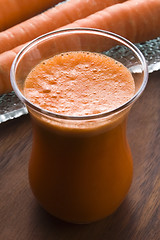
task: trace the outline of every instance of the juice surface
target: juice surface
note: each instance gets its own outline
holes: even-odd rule
[[[126,138],[126,112],[113,116],[108,120],[104,118],[100,126],[101,132],[97,126],[101,120],[83,121],[79,121],[83,128],[75,121],[63,121],[45,117],[38,113],[30,109],[33,121],[33,145],[31,157],[29,164],[29,179],[32,191],[42,206],[53,215],[66,221],[77,223],[86,223],[98,220],[107,216],[114,212],[119,206],[124,199],[129,189],[132,179],[132,159],[130,150]],[[119,106],[130,99],[133,96],[135,89],[134,81],[129,71],[121,64],[108,57],[98,54],[86,52],[70,52],[55,56],[37,65],[29,74],[26,80],[24,89],[25,95],[30,101],[39,106],[55,113],[79,116],[85,116],[111,110]],[[90,123],[92,127],[88,131]],[[76,131],[72,131],[75,126]]]
[[[42,62],[33,69],[28,76],[25,82],[25,95],[30,101],[39,106],[52,112],[67,115],[73,115],[75,116],[97,114],[106,111],[112,110],[118,107],[130,99],[133,95],[135,90],[134,81],[128,69],[118,62],[102,54],[86,52],[70,52],[57,55],[52,58]]]

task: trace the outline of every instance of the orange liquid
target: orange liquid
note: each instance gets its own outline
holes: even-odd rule
[[[71,52],[64,54],[58,55],[41,63],[33,69],[33,70],[28,76],[25,85],[25,94],[34,104],[39,106],[52,112],[67,115],[75,116],[94,114],[112,110],[123,104],[133,96],[134,92],[134,81],[129,71],[121,64],[112,59],[101,54],[88,53],[84,52]]]
[[[132,159],[129,147],[126,138],[126,117],[128,110],[122,112],[104,119],[99,119],[87,121],[60,120],[42,115],[29,109],[33,119],[34,133],[33,146],[32,153],[29,165],[29,178],[31,187],[34,194],[40,203],[48,212],[61,219],[71,222],[82,223],[86,223],[98,220],[107,216],[114,212],[119,206],[124,199],[129,189],[132,179]],[[98,113],[111,110],[119,106],[131,98],[134,93],[134,82],[130,73],[124,66],[111,59],[98,54],[79,52],[70,53],[56,56],[36,66],[26,79],[24,92],[27,98],[35,104],[55,113],[78,116]]]

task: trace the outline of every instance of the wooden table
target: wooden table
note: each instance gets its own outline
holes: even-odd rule
[[[50,239],[59,240],[125,240],[160,240],[160,72],[155,72],[150,75],[148,84],[142,96],[135,104],[130,113],[128,124],[128,137],[133,154],[134,162],[134,176],[132,186],[126,199],[115,213],[107,218],[95,223],[87,225],[79,225],[69,224],[56,219],[44,211],[37,203],[32,194],[28,183],[27,170],[28,161],[30,154],[32,142],[32,137],[31,122],[28,115],[0,124],[0,240],[46,240]]]

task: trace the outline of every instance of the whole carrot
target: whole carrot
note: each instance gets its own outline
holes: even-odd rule
[[[88,27],[93,28],[97,28],[111,31],[121,35],[127,38],[133,42],[142,42],[160,36],[160,30],[159,26],[160,20],[160,0],[133,0],[127,1],[121,4],[117,4],[113,6],[106,8],[103,10],[89,16],[81,20],[75,21],[74,23],[67,25],[63,28]],[[23,46],[23,45],[16,48],[6,52],[0,55],[0,94],[11,90],[10,77],[9,77],[11,65],[17,53]]]
[[[35,15],[51,7],[60,2],[60,0],[4,0],[0,0],[0,31],[2,31],[23,21],[34,16]]]
[[[122,3],[117,4],[104,9],[89,16],[84,19],[78,20],[71,24],[66,25],[65,28],[86,27],[93,28],[97,28],[105,30],[111,31],[120,35],[135,43],[137,42],[141,42],[155,38],[160,36],[160,26],[159,28],[160,20],[160,0],[129,0]]]
[[[47,32],[52,31],[67,24],[71,23],[78,19],[84,18],[89,15],[94,13],[107,7],[120,2],[124,2],[125,0],[70,0],[63,3],[44,12],[17,25],[0,33],[0,53],[10,50],[19,45],[27,42]],[[38,2],[46,2],[44,0]],[[27,1],[30,2],[30,0]]]

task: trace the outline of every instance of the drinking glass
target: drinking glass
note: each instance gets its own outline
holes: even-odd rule
[[[16,57],[12,65],[10,76],[12,86],[16,94],[19,98],[26,106],[32,119],[33,127],[33,142],[30,160],[29,161],[29,180],[32,191],[41,206],[51,214],[60,219],[74,223],[88,223],[102,219],[113,213],[121,204],[129,190],[132,181],[133,173],[133,165],[132,156],[126,135],[126,129],[127,119],[130,109],[145,89],[148,77],[147,66],[143,56],[136,46],[124,38],[111,32],[95,29],[78,28],[51,32],[37,38],[32,41],[23,48]],[[45,110],[34,104],[27,99],[24,94],[24,83],[27,76],[32,69],[43,60],[50,58],[57,54],[73,51],[86,51],[100,53],[107,55],[122,63],[131,73],[134,79],[135,85],[135,92],[134,96],[122,105],[117,108],[107,112],[84,116],[71,116],[59,114]]]

